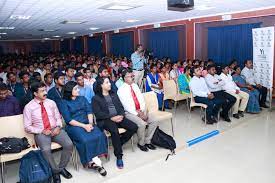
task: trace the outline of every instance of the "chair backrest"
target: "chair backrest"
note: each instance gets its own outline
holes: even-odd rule
[[[30,145],[34,145],[35,144],[34,137],[32,134],[25,133],[23,121],[23,116],[22,114],[20,115],[10,116],[4,117],[0,117],[0,126],[1,124],[0,133],[0,138],[5,137],[14,137],[21,138],[26,137],[28,140]]]
[[[164,79],[163,84],[164,100],[170,99],[174,99],[178,93],[177,88],[177,86],[174,80],[165,80]]]
[[[150,114],[152,112],[158,111],[158,103],[157,96],[155,92],[152,91],[150,92],[143,93],[144,98],[146,106],[146,108]]]

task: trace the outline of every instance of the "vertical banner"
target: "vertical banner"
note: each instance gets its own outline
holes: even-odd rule
[[[258,83],[267,88],[272,90],[273,84],[273,80],[274,58],[274,27],[266,27],[264,28],[257,28],[252,30],[253,34],[253,67],[256,79]]]

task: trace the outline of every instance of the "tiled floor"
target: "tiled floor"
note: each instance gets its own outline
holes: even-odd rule
[[[175,121],[175,137],[178,147],[176,152],[176,156],[170,157],[168,161],[165,161],[166,156],[169,151],[160,148],[156,151],[142,152],[135,146],[135,152],[132,152],[130,143],[124,146],[124,156],[125,168],[122,170],[118,170],[115,165],[115,159],[112,154],[110,162],[104,161],[104,166],[108,173],[107,177],[102,177],[96,173],[91,171],[85,170],[81,167],[78,172],[74,170],[71,164],[68,167],[74,177],[70,180],[61,179],[63,182],[70,183],[76,182],[83,183],[105,182],[112,183],[148,183],[165,183],[169,182],[204,183],[275,183],[275,145],[274,141],[275,137],[275,112],[270,112],[266,109],[259,115],[246,114],[244,118],[237,120],[234,119],[232,123],[221,122],[216,125],[205,125],[199,118],[199,110],[192,111],[190,117],[184,105],[178,107]],[[220,134],[191,147],[186,146],[187,141],[216,129],[220,130]],[[7,183],[15,183],[18,179],[18,162],[13,162],[7,166]],[[171,127],[169,122],[162,122],[159,127],[168,133],[171,133]],[[60,155],[57,151],[56,156]]]

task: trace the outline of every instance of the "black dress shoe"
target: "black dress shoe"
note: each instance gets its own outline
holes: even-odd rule
[[[211,125],[215,123],[216,122],[212,119],[208,119],[206,123],[207,124],[211,124]]]
[[[239,111],[238,113],[240,117],[244,117],[244,115],[243,111]]]
[[[212,123],[217,123],[218,121],[214,116],[211,120],[214,122]]]
[[[270,108],[265,104],[261,104],[260,107],[265,108]]]
[[[147,144],[145,145],[148,149],[152,150],[156,150],[156,147],[152,144]]]
[[[61,181],[60,174],[58,173],[54,173],[52,177],[53,179],[53,183],[61,183]]]
[[[72,177],[71,173],[69,172],[64,168],[60,173],[63,177],[67,179],[71,179]]]
[[[142,146],[138,144],[137,143],[138,148],[142,151],[147,152],[149,151],[147,147],[145,146],[146,145]]]
[[[228,122],[232,122],[231,121],[229,117],[224,117],[224,119],[223,117],[224,121]]]
[[[239,114],[233,114],[233,117],[237,119],[241,118],[240,117]]]

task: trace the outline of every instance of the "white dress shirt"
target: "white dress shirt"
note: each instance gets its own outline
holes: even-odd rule
[[[93,84],[94,84],[96,80],[94,78],[88,79],[90,78],[84,78],[84,85],[90,86],[93,90]]]
[[[216,73],[214,76],[210,74],[208,74],[205,76],[205,80],[208,87],[210,91],[211,92],[215,92],[223,90],[222,88],[224,84],[224,82]]]
[[[228,74],[226,75],[223,73],[221,73],[220,77],[224,82],[224,86],[223,84],[222,89],[228,92],[236,92],[236,90],[240,90],[240,89],[233,80],[232,76]]]
[[[134,101],[132,96],[131,89],[130,85],[126,83],[123,83],[119,88],[117,92],[117,93],[122,104],[125,110],[126,111],[132,114],[136,115],[138,114],[136,110]],[[145,101],[143,96],[137,84],[134,83],[131,85],[139,102],[140,106],[140,110],[144,112],[145,110]]]
[[[202,77],[198,78],[200,77],[194,76],[190,81],[189,85],[190,89],[192,92],[194,97],[198,96],[199,97],[208,97],[208,93],[209,94],[211,93],[208,88],[204,78]]]
[[[1,72],[0,74],[0,78],[4,79],[3,80],[3,83],[7,84],[7,73],[5,72]]]
[[[241,73],[241,76],[245,79],[248,84],[252,85],[256,85],[257,83],[255,78],[253,69],[250,69],[246,67],[244,67]]]

